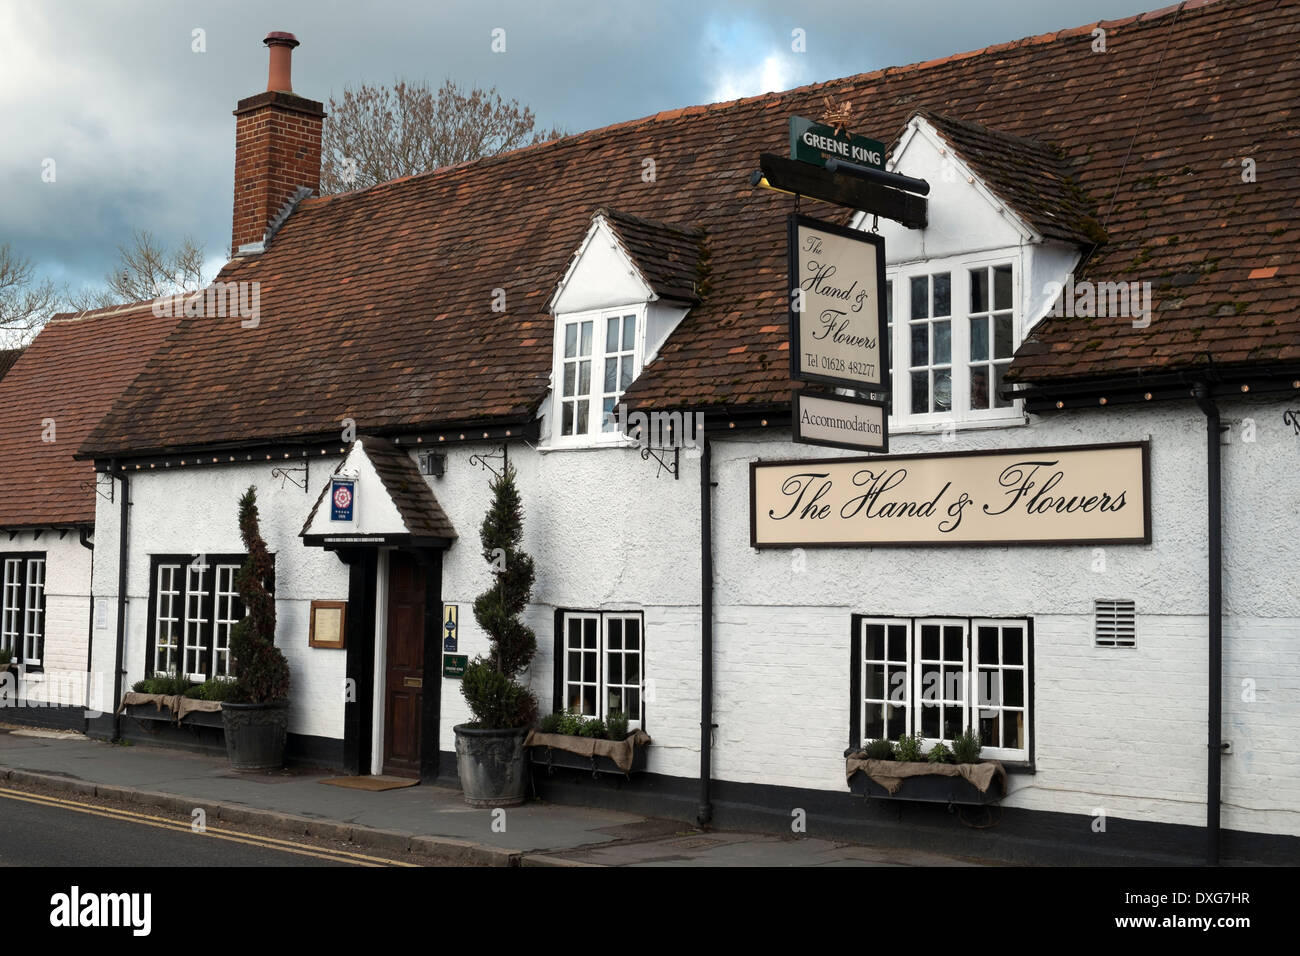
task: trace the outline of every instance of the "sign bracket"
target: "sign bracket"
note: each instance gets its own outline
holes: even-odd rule
[[[490,472],[498,479],[502,478],[508,466],[508,451],[507,446],[503,444],[499,453],[477,453],[470,456],[468,461],[470,465],[476,465]],[[488,460],[495,461],[498,457],[501,461],[501,469],[499,472]]]
[[[652,456],[657,463],[656,478],[658,478],[660,473],[665,470],[669,472],[675,480],[680,480],[680,447],[676,445],[670,449],[664,448],[657,448],[647,445],[642,447],[640,454],[642,461],[648,461]],[[660,453],[671,452],[672,462],[667,462],[665,454]]]
[[[302,465],[293,467],[275,466],[270,474],[272,479],[281,478],[281,489],[284,489],[286,482],[290,482],[307,493],[309,489],[309,459],[304,459]],[[299,473],[302,477],[301,483],[297,477]]]
[[[751,185],[764,185],[770,188],[866,212],[895,221],[910,229],[924,229],[928,224],[928,201],[926,197],[907,192],[902,189],[871,180],[845,177],[827,169],[796,160],[765,153],[760,156],[760,170],[751,176]]]

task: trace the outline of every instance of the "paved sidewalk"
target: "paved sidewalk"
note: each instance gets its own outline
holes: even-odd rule
[[[470,862],[501,865],[852,866],[978,865],[977,861],[893,848],[873,848],[809,838],[786,838],[765,834],[697,830],[687,824],[614,811],[534,802],[505,811],[505,832],[493,831],[493,811],[467,807],[457,789],[424,785],[378,793],[320,784],[331,772],[295,770],[255,775],[233,773],[224,759],[138,745],[118,746],[76,735],[0,728],[0,786],[24,779],[23,771],[41,775],[26,779],[134,800],[181,809],[201,807],[230,822],[251,822],[389,848],[412,840],[413,847]]]

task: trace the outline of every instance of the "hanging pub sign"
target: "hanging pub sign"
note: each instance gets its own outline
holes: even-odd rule
[[[796,390],[792,395],[792,421],[794,442],[882,453],[888,451],[887,405],[881,401],[820,394]]]
[[[1149,447],[1148,442],[882,457],[753,462],[750,467],[752,548],[933,546],[1009,544],[1150,544]]]
[[[856,164],[884,170],[885,145],[881,142],[852,134],[800,116],[792,116],[789,121],[790,131],[790,158],[820,166],[825,166],[826,159],[833,156]]]
[[[349,522],[353,521],[355,505],[355,480],[335,477],[331,479],[330,504],[330,520],[338,522]]]
[[[885,256],[883,237],[793,214],[789,217],[790,349],[792,379],[887,394],[889,390],[889,361],[885,307]]]

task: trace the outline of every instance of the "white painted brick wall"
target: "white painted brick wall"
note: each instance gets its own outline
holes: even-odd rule
[[[1204,418],[1192,406],[1110,408],[1036,420],[1034,426],[962,433],[950,444],[933,435],[896,435],[891,451],[901,454],[1152,439],[1153,544],[1106,547],[1100,574],[1095,547],[1002,547],[947,549],[808,549],[798,570],[790,552],[750,549],[748,466],[753,459],[833,457],[837,452],[789,443],[788,433],[715,435],[715,775],[720,779],[844,791],[842,752],[849,740],[849,621],[852,613],[1035,618],[1035,775],[1014,775],[1008,805],[1200,825],[1204,820],[1206,625]],[[525,545],[537,562],[536,604],[527,613],[540,647],[529,678],[546,712],[550,708],[555,608],[645,610],[647,676],[655,680],[657,700],[649,704],[650,770],[690,778],[699,770],[699,459],[684,454],[681,481],[660,475],[632,449],[541,453],[511,446],[525,505]],[[1281,420],[1282,404],[1229,404],[1225,418],[1255,417],[1258,441],[1225,447],[1225,731],[1234,749],[1224,760],[1224,823],[1231,828],[1300,834],[1300,712],[1296,692],[1300,679],[1300,517],[1292,504],[1300,444]],[[341,709],[331,703],[343,677],[343,654],[306,648],[304,601],[347,597],[347,570],[333,555],[300,547],[296,535],[328,469],[314,465],[311,497],[269,481],[269,465],[146,475],[135,481],[129,655],[133,680],[142,670],[149,552],[239,550],[233,507],[242,488],[255,480],[262,495],[264,531],[277,555],[282,645],[295,671],[293,731],[341,735]],[[500,446],[450,446],[446,477],[428,480],[461,535],[444,560],[444,600],[460,605],[460,652],[473,657],[487,648],[471,612],[474,596],[492,583],[477,540],[491,477],[467,459]],[[1092,602],[1099,597],[1136,600],[1140,643],[1134,650],[1093,647]],[[113,595],[115,584],[116,506],[101,502],[95,593]],[[453,750],[452,726],[468,717],[456,680],[443,680],[442,749]],[[1256,680],[1254,701],[1239,700],[1246,678]]]
[[[83,704],[87,665],[86,651],[92,555],[90,550],[82,546],[75,530],[61,536],[58,531],[43,531],[38,539],[33,532],[19,532],[11,540],[7,534],[0,537],[0,560],[5,553],[26,552],[43,552],[46,558],[45,601],[45,641],[42,656],[43,674],[34,675],[24,684],[24,694],[34,699],[57,704]]]

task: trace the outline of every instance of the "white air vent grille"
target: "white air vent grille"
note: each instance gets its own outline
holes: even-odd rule
[[[1135,602],[1124,600],[1105,600],[1097,599],[1095,603],[1095,642],[1097,647],[1134,647],[1136,643],[1136,625]]]

